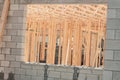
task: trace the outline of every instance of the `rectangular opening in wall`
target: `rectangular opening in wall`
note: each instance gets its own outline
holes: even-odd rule
[[[81,65],[92,67],[99,67],[103,66],[104,62],[103,60],[104,56],[105,41],[106,29],[106,18],[107,6],[104,4],[90,4],[92,5],[84,4],[39,4],[41,5],[29,4],[31,5],[27,5],[27,12],[26,19],[27,27],[26,31],[25,52],[25,60],[26,62],[37,63],[57,64],[63,65],[78,66],[83,66]]]

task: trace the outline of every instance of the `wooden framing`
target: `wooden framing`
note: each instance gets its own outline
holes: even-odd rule
[[[27,19],[27,27],[28,29],[27,34],[28,38],[25,38],[30,41],[26,42],[26,57],[28,62],[39,62],[43,61],[47,63],[48,64],[55,64],[56,61],[58,63],[56,64],[67,65],[79,66],[83,65],[95,67],[97,67],[101,66],[100,62],[101,54],[101,46],[100,48],[98,47],[101,42],[101,39],[106,36],[105,35],[106,15],[106,6],[104,5],[58,5],[54,4],[56,5],[32,5],[28,6]],[[46,43],[46,36],[48,37],[48,41]],[[47,54],[45,51],[47,48]],[[95,42],[94,46],[93,43],[93,42]],[[46,45],[47,43],[47,47],[45,47]],[[95,36],[93,34],[94,32]],[[31,36],[32,38],[29,37]],[[56,40],[58,39],[59,41]],[[56,57],[57,55],[57,59]]]
[[[4,3],[3,9],[0,20],[0,43],[1,43],[3,32],[4,34],[4,28],[6,24],[8,12],[10,3],[10,0],[5,0]]]

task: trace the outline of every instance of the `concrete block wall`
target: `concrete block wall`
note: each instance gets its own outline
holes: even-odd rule
[[[105,64],[104,62],[105,66],[104,71],[103,76],[104,74],[103,80],[120,80],[120,0],[108,0],[108,9],[107,24],[107,30],[106,43],[106,47],[105,60]]]
[[[24,40],[25,36],[24,35],[26,27],[25,28],[25,23],[26,5],[29,4],[36,4],[41,3],[39,4],[46,3],[60,3],[58,4],[71,3],[107,3],[107,0],[11,0],[11,5],[10,7],[8,19],[4,34],[2,43],[0,46],[0,71],[2,71],[5,73],[5,77],[3,78],[7,79],[8,78],[8,74],[12,71],[13,72],[15,76],[15,80],[45,80],[47,76],[47,79],[50,80],[73,80],[73,76],[75,72],[74,73],[74,68],[69,66],[66,67],[62,66],[49,65],[48,70],[47,68],[47,73],[45,73],[45,65],[43,64],[29,64],[24,62]],[[78,80],[120,80],[120,57],[119,59],[120,53],[120,4],[119,6],[120,2],[119,0],[108,0],[108,7],[107,26],[106,46],[105,61],[105,66],[104,71],[91,68],[82,68],[80,66],[77,72],[79,73]],[[1,13],[1,6],[3,6],[3,1],[5,0],[0,0],[0,15]],[[103,75],[103,79],[102,77]]]

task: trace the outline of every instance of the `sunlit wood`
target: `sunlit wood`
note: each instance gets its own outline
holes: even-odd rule
[[[101,66],[101,58],[103,55],[104,51],[102,51],[102,44],[101,40],[106,38],[105,37],[106,17],[106,12],[107,8],[106,5],[102,5],[100,4],[96,5],[78,4],[67,4],[63,5],[51,4],[53,5],[48,4],[44,5],[28,5],[27,8],[27,22],[26,41],[25,56],[25,61],[28,62],[40,62],[50,64],[55,64],[68,65],[79,66],[83,65],[88,66],[97,67]]]
[[[0,21],[0,43],[1,45],[2,36],[4,32],[4,28],[6,24],[8,12],[10,4],[10,0],[5,0],[4,3],[4,4],[1,16]]]

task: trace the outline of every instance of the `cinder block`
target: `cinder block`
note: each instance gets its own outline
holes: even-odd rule
[[[116,61],[108,60],[106,61],[105,59],[104,64],[104,69],[107,70],[120,71],[120,61]]]
[[[42,77],[36,76],[32,76],[32,80],[44,80],[44,78]]]
[[[39,69],[41,70],[37,70],[37,75],[40,76],[44,76],[44,69]]]
[[[114,51],[114,60],[120,60],[120,51]]]
[[[3,36],[3,41],[11,41],[11,36]]]
[[[61,72],[61,79],[67,79],[65,80],[69,79],[67,80],[72,79],[73,79],[73,73],[71,73]]]
[[[11,35],[9,36],[13,35],[17,35],[17,30],[5,30],[7,31],[7,35]]]
[[[97,75],[93,75],[89,74],[88,76],[87,74],[87,80],[98,80],[98,76]]]
[[[18,24],[18,17],[9,16],[8,19],[8,23],[11,24]]]
[[[116,18],[120,18],[120,8],[116,8]]]
[[[15,74],[14,78],[15,76],[15,80],[21,80],[20,77],[20,75]]]
[[[119,6],[120,0],[108,0],[108,8],[120,8],[120,4]]]
[[[28,69],[30,70],[28,70],[27,68],[26,73],[26,75],[36,76],[37,75],[37,71],[35,70]]]
[[[73,67],[66,67],[66,72],[70,72],[73,73],[74,71]]]
[[[44,66],[42,65],[40,65],[36,64],[38,65],[33,65],[32,68],[34,70],[44,70]]]
[[[113,51],[111,50],[106,50],[104,54],[104,59],[108,59],[113,60]]]
[[[119,39],[120,41],[120,30],[116,30],[115,36],[116,38],[114,39]]]
[[[21,74],[25,75],[25,69],[15,68],[15,74]]]
[[[19,49],[15,48],[17,49],[11,49],[11,54],[18,55],[23,55],[24,53],[23,49]]]
[[[24,42],[25,41],[23,36],[12,36],[12,41],[15,42],[19,42],[17,43]]]
[[[101,69],[93,69],[92,72],[92,74],[97,75],[102,75],[103,73],[103,69],[99,70]]]
[[[50,65],[48,69],[48,71],[54,71],[55,70],[55,66],[51,65]]]
[[[56,80],[53,78],[48,78],[48,80]]]
[[[25,10],[26,7],[28,7],[24,4],[20,4],[22,5],[19,5],[19,10]],[[19,0],[21,1],[23,0]]]
[[[90,74],[91,72],[91,70],[89,69],[81,69],[80,72],[81,74],[84,73],[82,74],[86,73]]]
[[[85,74],[79,74],[78,80],[86,80],[84,79],[88,76]]]
[[[103,80],[112,80],[112,71],[104,71],[103,74]]]
[[[118,19],[109,19],[108,17],[107,22],[107,29],[120,29],[119,25],[120,27],[120,20]]]
[[[50,71],[48,75],[48,77],[59,78],[60,78],[60,72]]]
[[[115,50],[120,50],[120,43],[119,45],[120,41],[118,40],[106,40],[106,49]]]
[[[10,0],[10,3],[13,4],[14,4],[15,0]]]
[[[106,38],[109,39],[114,39],[115,37],[115,30],[107,30],[106,33]]]
[[[66,72],[66,68],[62,67],[55,67],[55,71]]]
[[[4,60],[5,59],[5,55],[4,54],[0,54],[0,60]]]
[[[15,55],[6,55],[6,60],[11,61],[15,61]]]
[[[24,22],[25,24],[24,19],[26,18],[22,17],[18,17],[18,23],[21,24]]]
[[[113,80],[119,80],[120,78],[120,72],[113,72]]]
[[[24,31],[25,31],[26,27],[23,26],[23,24],[12,24],[13,28],[11,29],[17,29],[18,30],[17,34],[18,36],[19,30]]]
[[[10,48],[2,48],[2,53],[5,54],[10,54]]]
[[[17,43],[17,48],[24,48],[25,46],[25,44],[23,43]]]
[[[1,61],[1,66],[5,67],[9,67],[9,61]]]
[[[15,42],[6,42],[6,47],[9,48],[17,48],[17,46]]]
[[[10,63],[10,67],[16,67],[20,68],[20,62],[14,62],[16,61]]]
[[[116,18],[116,9],[108,9],[107,16],[107,18]]]
[[[20,80],[32,80],[32,76],[24,75],[20,75]]]
[[[6,66],[4,72],[6,73],[10,73],[10,72],[14,73],[14,68],[8,68]]]
[[[18,31],[17,35],[20,36],[25,36],[25,30],[18,30]],[[23,27],[22,25],[21,28]]]
[[[4,72],[4,67],[0,67],[0,72]]]
[[[18,10],[18,6],[20,6],[18,4],[14,5],[16,4],[12,4],[11,6],[10,4],[10,10]]]
[[[13,12],[15,11],[9,11],[8,16],[14,16]]]
[[[32,65],[30,64],[26,64],[28,63],[24,64],[21,64],[21,68],[26,69],[32,69]]]
[[[23,17],[24,11],[20,10],[16,10],[18,11],[14,11],[13,14],[15,16],[19,17]]]
[[[5,42],[1,42],[0,47],[4,48],[6,43]]]
[[[15,60],[18,61],[24,61],[24,56],[16,56]]]

